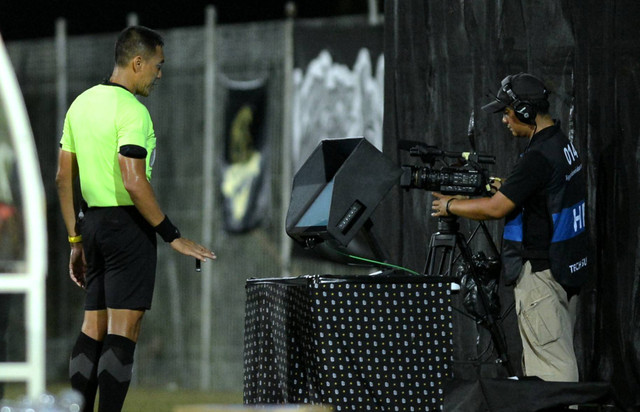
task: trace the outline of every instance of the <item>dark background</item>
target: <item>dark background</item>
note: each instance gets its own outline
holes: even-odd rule
[[[640,46],[637,40],[637,24],[640,20],[640,3],[636,0],[533,0],[496,2],[492,1],[387,0],[385,4],[385,87],[384,152],[395,155],[399,164],[408,160],[396,147],[400,139],[412,139],[458,151],[468,150],[467,127],[473,111],[478,151],[496,155],[498,164],[490,168],[495,176],[504,176],[526,144],[526,140],[512,138],[500,121],[500,116],[483,113],[479,108],[489,101],[505,75],[524,71],[540,76],[551,91],[551,115],[562,122],[563,131],[573,138],[585,168],[588,182],[587,214],[590,234],[589,281],[581,292],[577,327],[576,348],[582,381],[611,381],[616,401],[628,411],[640,411],[640,285],[639,220],[640,96]],[[393,260],[411,268],[424,260],[428,237],[435,229],[435,220],[428,217],[432,197],[422,189],[405,192],[396,189],[389,200],[385,216],[392,216],[397,224],[389,227],[385,237],[392,249]],[[518,336],[513,311],[507,314],[504,326],[508,338]],[[509,349],[513,362],[518,363],[518,342],[510,341]],[[505,311],[512,296],[512,288],[504,288]],[[455,358],[463,362],[469,351],[461,352],[456,346]],[[492,225],[498,240],[501,229]],[[467,234],[467,219],[460,219]],[[466,337],[463,330],[457,336]]]
[[[92,34],[104,32],[116,32],[122,29],[129,13],[134,12],[140,16],[140,24],[155,29],[171,28],[204,24],[204,10],[207,5],[215,6],[219,24],[283,19],[285,15],[285,6],[288,0],[189,0],[173,2],[133,1],[63,1],[59,0],[30,2],[20,2],[8,0],[0,2],[0,31],[5,41],[28,38],[49,37],[54,36],[55,20],[59,17],[67,18],[67,30],[69,35]],[[328,1],[306,0],[294,1],[297,9],[297,17],[308,18],[358,14],[366,14],[368,10],[368,0],[332,0]],[[383,7],[383,0],[376,0],[380,12]]]

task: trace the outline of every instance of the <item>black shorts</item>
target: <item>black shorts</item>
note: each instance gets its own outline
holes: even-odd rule
[[[150,310],[154,288],[157,254],[156,249],[157,243],[155,231],[134,206],[90,208],[86,211],[82,226],[83,246],[87,265],[85,310],[99,310],[108,308],[119,309]]]

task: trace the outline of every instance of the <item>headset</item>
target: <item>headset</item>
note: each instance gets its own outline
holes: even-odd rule
[[[502,82],[502,91],[509,96],[513,101],[509,104],[513,107],[516,118],[525,124],[536,125],[535,120],[537,113],[535,106],[529,101],[525,100],[521,100],[513,90],[511,84],[511,80],[512,76],[507,76]]]

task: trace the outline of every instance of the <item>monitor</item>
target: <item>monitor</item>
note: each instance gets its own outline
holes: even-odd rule
[[[391,188],[397,183],[402,172],[400,168],[392,162],[362,136],[349,138],[327,139],[321,141],[317,147],[294,176],[291,199],[286,220],[286,230],[288,235],[301,245],[307,248],[319,243],[330,240],[344,247],[362,230],[377,206]]]

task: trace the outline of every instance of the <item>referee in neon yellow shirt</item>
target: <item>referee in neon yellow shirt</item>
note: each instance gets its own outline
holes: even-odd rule
[[[85,396],[85,411],[92,411],[98,387],[100,392],[99,411],[121,411],[130,382],[134,352],[143,315],[151,306],[155,278],[156,258],[156,233],[176,251],[203,261],[216,258],[214,253],[207,248],[183,237],[159,206],[149,181],[155,155],[156,140],[149,112],[134,95],[148,96],[157,80],[161,77],[164,58],[162,37],[154,31],[140,26],[126,28],[119,36],[115,48],[115,66],[109,81],[84,91],[70,106],[65,119],[56,181],[61,208],[71,247],[69,269],[72,280],[86,290],[85,313],[81,332],[74,346],[70,361],[71,385]],[[74,181],[78,175],[83,199],[88,205],[80,232],[74,202]]]

